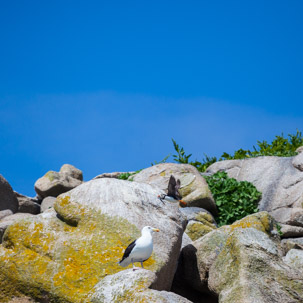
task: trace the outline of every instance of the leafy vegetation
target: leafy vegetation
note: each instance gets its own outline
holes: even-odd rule
[[[262,156],[272,156],[289,157],[298,154],[295,152],[298,147],[303,145],[303,137],[301,132],[297,130],[296,135],[289,134],[286,138],[282,135],[280,136],[276,136],[274,140],[270,143],[266,141],[257,141],[257,147],[253,146],[253,151],[241,149],[235,151],[233,155],[224,152],[218,160],[216,157],[210,157],[205,154],[202,162],[198,161],[189,161],[192,154],[186,155],[184,149],[178,145],[174,139],[172,139],[175,150],[177,154],[173,156],[175,162],[180,163],[185,163],[190,164],[196,167],[200,172],[204,172],[210,165],[218,161],[236,159],[241,159]]]
[[[121,173],[118,177],[118,179],[124,180],[128,180],[128,178],[140,172],[142,169],[138,170],[134,172],[129,172]],[[132,181],[131,177],[129,180],[130,181]]]
[[[258,203],[261,198],[261,193],[256,189],[254,185],[246,181],[242,181],[238,182],[236,179],[228,177],[226,172],[219,171],[211,176],[204,176],[212,193],[218,208],[219,213],[216,219],[219,226],[226,225],[233,223],[233,222],[258,211]]]
[[[276,225],[277,231],[280,236],[284,235],[283,234],[283,232],[281,230],[282,227],[281,226],[277,221]]]
[[[163,163],[164,163],[168,160],[167,159],[172,155],[170,154],[168,155],[160,161],[159,162],[157,161],[153,161],[155,162],[151,163],[151,166]]]

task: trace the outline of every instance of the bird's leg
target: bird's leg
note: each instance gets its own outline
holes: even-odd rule
[[[134,262],[132,258],[131,261],[133,267],[133,271],[138,270],[136,269],[140,269],[134,265]]]
[[[140,264],[141,262],[141,266],[144,270],[143,262],[141,260]]]
[[[158,197],[163,204],[164,204],[164,202],[162,198],[161,199],[161,195],[158,195]]]

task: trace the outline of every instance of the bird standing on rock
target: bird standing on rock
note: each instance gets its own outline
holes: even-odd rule
[[[163,203],[163,200],[170,202],[176,203],[178,202],[182,204],[183,206],[187,206],[187,203],[182,200],[182,197],[179,191],[180,187],[181,187],[181,183],[179,179],[178,178],[177,182],[175,178],[172,174],[169,180],[167,195],[163,194],[158,196],[158,197]]]
[[[143,266],[143,262],[150,258],[151,255],[153,250],[153,240],[152,236],[153,232],[159,232],[159,229],[154,228],[149,226],[145,226],[141,231],[141,237],[129,244],[129,245],[125,250],[124,254],[121,260],[119,263],[120,266],[125,267],[132,263],[133,267],[133,271],[134,270],[139,268],[134,267],[134,262],[139,262],[141,263],[141,267],[144,268]]]

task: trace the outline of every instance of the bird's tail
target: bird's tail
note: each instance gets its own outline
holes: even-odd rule
[[[119,260],[121,261],[117,262],[120,266],[125,267],[126,267],[131,263],[125,259],[123,260]]]

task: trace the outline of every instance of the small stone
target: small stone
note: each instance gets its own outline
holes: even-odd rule
[[[56,200],[56,198],[54,197],[49,197],[51,196],[44,198],[41,204],[41,211],[42,213],[46,211],[48,209],[53,207],[54,203]]]
[[[18,201],[14,193],[12,188],[6,179],[1,175],[0,176],[0,211],[9,209],[10,210],[14,213],[18,211],[18,210],[19,204],[18,206]]]
[[[51,171],[47,172],[44,176],[38,179],[35,183],[35,190],[40,198],[44,198],[50,196],[57,197],[57,196],[82,184],[82,178],[83,180],[82,172],[78,169],[68,164],[66,164],[61,167],[60,172]]]

